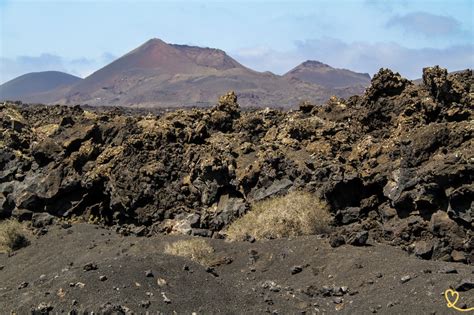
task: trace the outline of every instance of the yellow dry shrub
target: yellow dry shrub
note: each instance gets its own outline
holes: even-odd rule
[[[215,249],[207,243],[204,239],[199,239],[195,238],[197,239],[181,240],[172,243],[165,246],[165,253],[172,255],[177,256],[188,258],[202,265],[207,266],[215,258],[213,254]]]
[[[322,234],[329,232],[332,219],[327,204],[319,199],[313,194],[300,191],[293,191],[284,196],[276,197],[257,202],[253,205],[248,213],[231,224],[226,232],[227,236],[229,240],[245,240],[249,235],[257,239],[268,239],[283,238],[304,235]]]
[[[0,222],[0,252],[9,252],[17,250],[28,245],[29,243],[24,227],[18,221],[12,220],[5,220]]]

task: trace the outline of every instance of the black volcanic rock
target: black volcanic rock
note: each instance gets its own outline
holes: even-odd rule
[[[239,107],[240,94],[231,92],[222,97],[217,105],[208,109],[179,110],[146,115],[118,110],[94,111],[77,107],[6,104],[0,106],[0,141],[3,145],[0,155],[0,191],[3,201],[9,208],[2,216],[29,214],[22,219],[28,220],[36,213],[45,213],[66,218],[81,217],[109,226],[118,225],[117,229],[125,234],[179,233],[223,237],[229,224],[249,210],[256,201],[297,190],[311,191],[327,203],[334,217],[334,234],[349,244],[364,245],[368,235],[376,242],[384,242],[410,249],[423,241],[434,246],[415,248],[415,254],[424,258],[462,261],[472,265],[473,238],[472,233],[472,186],[474,170],[470,158],[474,155],[472,143],[472,71],[445,76],[434,73],[436,84],[416,85],[387,69],[382,69],[374,78],[366,94],[345,100],[335,97],[322,106],[314,106],[309,110],[284,112],[272,109],[245,111]],[[21,122],[22,128],[16,128],[12,121]],[[51,149],[38,147],[40,143],[46,143]],[[69,116],[68,123],[61,123]]]

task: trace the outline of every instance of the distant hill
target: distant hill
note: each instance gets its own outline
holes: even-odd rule
[[[85,104],[100,106],[116,105],[121,106],[162,107],[173,107],[197,105],[207,106],[215,104],[217,97],[229,90],[234,90],[239,98],[239,103],[243,106],[275,106],[288,107],[293,106],[304,100],[316,103],[323,103],[332,95],[344,97],[363,92],[366,84],[370,78],[354,72],[332,68],[335,72],[327,71],[321,76],[333,81],[329,83],[311,81],[304,76],[290,75],[281,76],[268,72],[258,72],[244,66],[219,49],[169,44],[159,39],[151,39],[142,45],[83,79],[65,88],[56,88],[41,95],[40,101],[50,103],[75,104]]]
[[[42,95],[47,92],[57,89],[61,89],[69,87],[82,80],[81,78],[63,72],[55,71],[45,71],[43,72],[36,72],[25,74],[0,85],[0,100],[15,100],[30,101],[35,99],[39,102],[42,102]]]
[[[344,69],[337,69],[318,61],[309,60],[299,65],[285,74],[284,77],[291,78],[297,78],[303,81],[317,84],[327,88],[341,88],[358,85],[365,86],[369,85],[371,79],[369,73],[359,73]]]

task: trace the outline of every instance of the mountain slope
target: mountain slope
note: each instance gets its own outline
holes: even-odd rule
[[[72,88],[64,95],[59,95],[55,102],[69,104],[84,103],[103,106],[114,105],[150,107],[171,107],[197,105],[207,106],[215,103],[218,96],[229,90],[235,90],[239,97],[239,103],[243,106],[293,106],[304,100],[315,102],[325,102],[331,95],[348,96],[354,93],[353,89],[340,89],[328,88],[312,83],[293,78],[287,78],[267,72],[263,73],[252,70],[242,65],[221,50],[183,45],[168,44],[159,39],[152,39],[86,78]],[[364,91],[359,88],[356,92]]]
[[[243,107],[255,106],[292,107],[303,101],[318,103],[324,102],[333,95],[344,97],[363,92],[366,84],[359,84],[366,76],[346,70],[333,69],[339,76],[336,81],[341,82],[341,77],[348,76],[347,84],[332,84],[307,79],[303,76],[291,75],[281,76],[266,72],[258,72],[244,66],[229,56],[223,50],[182,45],[168,44],[159,39],[151,39],[142,45],[95,72],[83,80],[77,81],[73,84],[61,87],[23,98],[31,102],[71,104],[87,104],[95,106],[177,107],[184,106],[206,106],[214,104],[218,96],[233,89],[239,97],[239,102]],[[323,78],[333,78],[331,72]],[[351,81],[357,84],[351,85]]]
[[[306,82],[314,83],[329,88],[340,88],[357,85],[368,86],[370,83],[370,76],[366,73],[359,73],[344,69],[337,69],[323,63],[316,61],[308,60],[286,73],[283,77],[292,78],[296,78]]]
[[[68,87],[82,80],[81,78],[62,72],[56,71],[45,71],[43,72],[36,72],[25,74],[0,85],[0,99],[3,100],[9,99],[10,100],[18,100],[27,101],[43,93],[60,88]]]

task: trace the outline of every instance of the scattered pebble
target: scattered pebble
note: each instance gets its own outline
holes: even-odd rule
[[[145,300],[140,302],[140,306],[144,308],[150,308],[148,307],[152,304],[151,303],[149,300]]]
[[[97,270],[98,268],[98,266],[94,263],[86,263],[88,264],[84,265],[83,269],[84,271],[88,271]]]
[[[219,276],[215,270],[215,269],[211,267],[208,267],[204,270],[209,273],[216,277],[220,277]]]
[[[333,301],[335,304],[339,304],[343,302],[343,298],[339,297],[335,297],[334,299],[333,297]]]
[[[158,278],[157,280],[157,284],[160,286],[164,286],[168,284],[167,283],[166,280],[162,278]]]
[[[402,282],[400,283],[405,283],[411,280],[411,276],[410,275],[406,275],[402,277],[401,277],[400,281]]]
[[[163,299],[163,300],[166,304],[170,304],[171,302],[171,300],[166,296],[164,292],[161,292]]]
[[[99,277],[99,280],[102,281],[106,281],[107,279],[108,278],[104,275],[103,275]]]
[[[294,275],[299,273],[302,272],[303,268],[304,267],[297,265],[299,266],[293,266],[291,269],[291,274]]]
[[[146,270],[145,272],[145,276],[148,277],[154,277],[154,275],[152,271],[153,270]]]
[[[470,291],[468,290],[474,289],[474,279],[463,279],[456,285],[455,290],[460,292],[465,291]]]
[[[21,282],[19,286],[18,285],[18,289],[22,289],[28,287],[29,283],[27,282]]]
[[[36,312],[37,310],[39,314],[47,314],[53,310],[53,308],[49,303],[41,302],[36,308]],[[37,313],[35,312],[34,312],[35,314]]]
[[[449,274],[456,274],[458,273],[457,269],[454,268],[450,266],[445,266],[441,268],[438,272],[438,273]]]
[[[332,236],[330,239],[330,246],[334,248],[339,247],[345,244],[345,240],[343,236]]]
[[[66,223],[62,223],[61,226],[63,229],[68,229],[72,227],[73,226],[69,223],[65,222]]]

